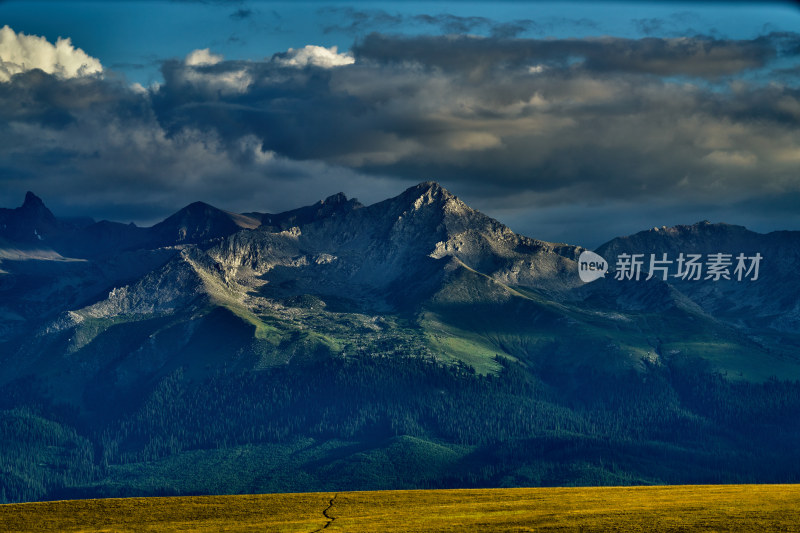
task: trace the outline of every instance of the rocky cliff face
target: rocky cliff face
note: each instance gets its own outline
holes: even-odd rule
[[[585,285],[577,274],[581,247],[550,243],[515,234],[501,223],[473,209],[436,183],[426,182],[368,207],[338,194],[310,206],[278,214],[237,215],[197,202],[149,229],[108,222],[66,227],[32,197],[20,209],[3,211],[0,215],[27,228],[20,236],[42,227],[43,242],[32,256],[10,258],[12,246],[34,246],[4,239],[0,283],[0,340],[4,348],[3,382],[38,370],[65,376],[62,384],[76,395],[91,379],[130,386],[181,366],[201,376],[220,365],[236,364],[250,371],[296,358],[330,357],[334,355],[412,353],[472,365],[482,373],[498,370],[497,357],[505,357],[546,372],[643,371],[667,357],[699,358],[717,369],[757,380],[777,373],[800,376],[800,363],[791,355],[796,348],[799,290],[792,269],[799,261],[796,233],[757,234],[740,227],[705,223],[653,230],[611,241],[597,251],[611,262],[621,253],[762,253],[764,259],[759,283],[665,281],[615,282],[613,276]],[[754,370],[753,357],[764,363]]]
[[[573,274],[579,248],[563,245],[556,245],[519,236],[497,221],[470,208],[456,197],[435,183],[423,183],[406,191],[399,196],[368,207],[332,210],[328,216],[313,218],[288,230],[276,231],[267,226],[254,231],[236,233],[208,250],[208,254],[221,265],[227,278],[244,280],[258,275],[266,281],[265,293],[286,295],[318,292],[343,298],[360,297],[391,306],[392,302],[409,300],[409,292],[416,292],[417,303],[439,285],[451,260],[456,260],[465,267],[482,273],[501,283],[519,285],[547,292],[558,298],[581,283]],[[340,197],[335,205],[349,205]]]

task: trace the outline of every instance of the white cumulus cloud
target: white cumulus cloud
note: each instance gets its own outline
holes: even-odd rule
[[[209,48],[197,49],[188,54],[185,60],[185,64],[189,66],[214,65],[221,62],[224,58],[222,55],[211,53]]]
[[[313,45],[308,45],[299,49],[289,48],[287,52],[275,56],[274,60],[278,63],[284,66],[300,67],[313,66],[328,68],[352,64],[356,61],[350,53],[338,53],[338,48],[335,46],[329,48]]]
[[[253,77],[246,66],[232,70],[225,68],[214,68],[214,66],[224,62],[224,55],[211,53],[209,48],[194,50],[185,57],[184,64],[187,68],[182,71],[184,81],[197,87],[203,87],[207,91],[213,94],[221,94],[225,95],[245,93],[253,82]]]
[[[43,37],[21,33],[17,33],[7,25],[0,29],[0,82],[8,82],[13,75],[35,69],[40,69],[45,72],[63,78],[73,78],[102,73],[103,68],[99,60],[86,54],[82,49],[73,47],[70,39],[59,37],[54,46]]]

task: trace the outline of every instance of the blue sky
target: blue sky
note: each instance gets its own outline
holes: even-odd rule
[[[476,208],[535,238],[594,246],[614,236],[657,226],[709,220],[743,224],[757,230],[800,229],[800,179],[795,171],[800,165],[800,10],[792,3],[720,2],[269,2],[265,1],[81,2],[0,0],[0,74],[0,205],[15,206],[29,189],[42,196],[58,215],[84,215],[149,224],[198,199],[235,211],[278,211],[313,202],[341,190],[368,203],[392,196],[420,181],[435,179]]]
[[[610,35],[619,37],[638,38],[650,35],[668,37],[695,33],[731,38],[753,38],[767,31],[791,31],[800,27],[800,9],[786,2],[561,2],[532,1],[492,2],[369,2],[299,1],[295,2],[243,1],[65,1],[7,0],[0,5],[0,22],[24,33],[46,36],[51,42],[60,37],[71,37],[74,44],[131,80],[144,84],[160,80],[159,62],[167,58],[182,57],[192,50],[207,48],[230,59],[258,60],[278,52],[311,44],[347,50],[364,32],[375,31],[410,34],[439,33],[442,27],[413,20],[416,15],[450,15],[463,18],[480,17],[499,23],[530,19],[542,27],[522,32],[520,36],[565,38]],[[399,21],[376,21],[356,31],[345,29],[354,23],[348,15],[349,11],[395,16]],[[470,31],[486,36],[488,28],[478,24]]]

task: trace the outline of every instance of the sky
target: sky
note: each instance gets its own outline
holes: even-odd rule
[[[35,191],[58,216],[84,216],[150,225],[197,199],[234,212],[278,212],[312,203],[340,191],[367,204],[390,197],[419,182],[436,180],[471,206],[534,238],[594,247],[614,237],[657,226],[711,221],[740,224],[761,232],[800,228],[800,7],[791,2],[562,2],[528,1],[403,2],[333,1],[279,2],[238,0],[110,1],[0,0],[0,206],[19,206],[27,190]]]

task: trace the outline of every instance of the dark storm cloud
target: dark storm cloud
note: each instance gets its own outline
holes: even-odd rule
[[[394,37],[372,34],[354,46],[355,64],[332,68],[283,66],[280,54],[265,62],[227,62],[191,67],[177,61],[164,64],[165,83],[152,98],[160,123],[169,133],[190,126],[218,132],[223,141],[250,134],[263,143],[263,148],[296,160],[319,160],[372,173],[481,185],[488,195],[524,198],[523,202],[551,206],[580,196],[632,200],[659,194],[688,199],[697,195],[741,197],[766,186],[798,187],[792,168],[797,162],[798,93],[789,86],[752,86],[733,79],[710,87],[706,82],[766,66],[778,56],[786,57],[799,38],[793,34],[770,35],[751,40],[728,41],[703,37],[676,39],[638,39],[532,40],[467,37]],[[670,76],[684,76],[683,81],[670,81]]]
[[[16,206],[27,190],[32,190],[43,197],[56,213],[66,215],[89,215],[100,218],[153,222],[198,199],[216,203],[228,209],[277,211],[310,203],[341,190],[364,190],[365,178],[352,171],[315,161],[292,161],[279,154],[264,150],[260,139],[246,134],[224,137],[222,128],[200,128],[195,120],[167,132],[158,122],[151,93],[109,79],[91,78],[61,79],[37,70],[14,75],[8,83],[0,83],[0,196],[4,206]],[[379,179],[373,182],[373,189],[384,191],[392,190]]]
[[[790,54],[795,54],[800,38],[797,34],[773,34],[751,40],[721,40],[703,37],[670,39],[646,38],[637,40],[613,38],[561,39],[536,40],[530,39],[487,39],[468,37],[425,36],[413,38],[371,34],[353,48],[357,57],[387,63],[415,61],[422,65],[463,72],[471,68],[502,67],[518,68],[536,62],[561,68],[584,69],[600,73],[625,72],[665,75],[685,75],[714,78],[723,75],[735,74],[747,69],[760,68],[777,56],[780,47]]]
[[[491,27],[490,36],[503,39],[513,38],[539,27],[536,23],[531,20],[524,19],[501,23],[494,23]]]
[[[227,61],[206,49],[162,64],[164,84],[144,91],[101,78],[64,80],[33,70],[0,84],[0,164],[3,187],[32,188],[30,176],[73,203],[113,204],[131,214],[137,204],[175,207],[199,199],[241,210],[290,208],[340,190],[371,199],[388,196],[410,183],[434,178],[486,209],[539,209],[569,217],[569,210],[589,205],[638,206],[641,217],[657,197],[665,212],[673,206],[760,205],[758,198],[789,196],[800,192],[800,96],[797,73],[785,64],[797,61],[798,34],[771,34],[747,41],[706,38],[544,40],[491,37],[396,37],[374,34],[361,39],[350,54],[313,46],[277,54],[263,61]],[[747,83],[738,76],[779,66],[786,72],[781,83]],[[608,217],[618,207],[598,210]]]
[[[38,69],[34,69],[13,76],[11,83],[0,83],[0,119],[5,126],[21,124],[34,124],[46,127],[61,129],[75,123],[80,115],[94,113],[99,107],[106,109],[108,113],[114,116],[130,116],[142,113],[151,114],[148,106],[138,97],[125,87],[111,82],[103,81],[98,78],[82,78],[62,79]]]

